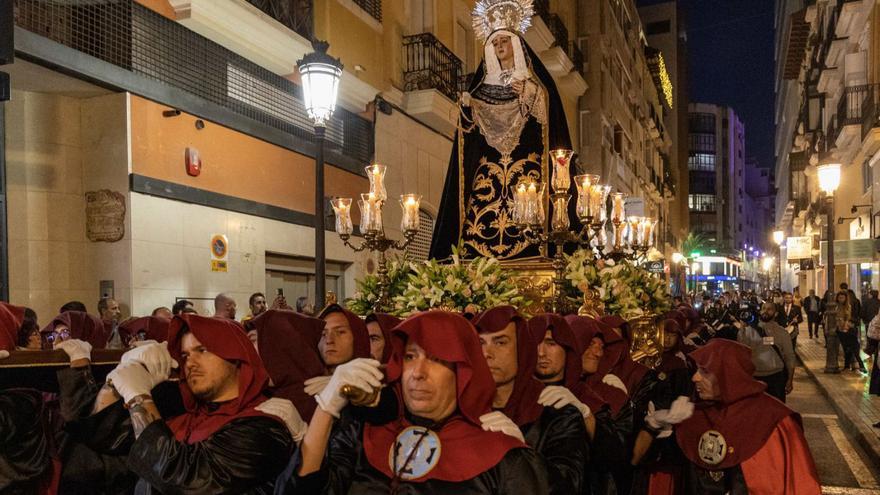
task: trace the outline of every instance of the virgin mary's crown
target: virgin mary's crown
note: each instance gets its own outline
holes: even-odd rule
[[[478,0],[472,14],[473,25],[477,38],[485,42],[492,33],[498,30],[505,30],[522,34],[527,30],[531,23],[531,19],[534,14],[533,0]]]

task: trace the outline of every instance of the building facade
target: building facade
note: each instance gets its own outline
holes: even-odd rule
[[[833,0],[804,2],[779,0],[776,5],[777,75],[776,183],[779,191],[776,203],[776,223],[790,237],[810,238],[813,249],[810,257],[786,260],[783,266],[783,288],[815,289],[822,294],[827,287],[828,274],[822,253],[830,222],[835,241],[834,285],[846,282],[855,290],[878,287],[875,213],[880,205],[874,197],[875,179],[874,166],[880,158],[880,86],[880,66],[877,62],[879,45],[876,33],[880,24],[880,4],[874,0],[856,1]],[[816,171],[818,165],[832,162],[841,163],[841,184],[834,194],[833,211],[829,212],[824,193],[820,192]]]

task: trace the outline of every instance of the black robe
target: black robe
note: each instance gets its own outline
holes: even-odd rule
[[[37,493],[39,488],[51,474],[50,465],[50,449],[44,421],[44,404],[42,394],[38,391],[30,389],[13,389],[0,391],[0,494],[30,494]]]
[[[586,428],[583,417],[578,409],[571,405],[560,409],[546,407],[538,420],[520,427],[527,444],[534,449],[543,461],[546,468],[551,494],[562,495],[581,493],[584,482],[584,471],[589,452]]]
[[[383,473],[373,467],[367,460],[362,441],[365,422],[343,412],[342,417],[330,438],[324,462],[320,471],[303,477],[294,474],[289,481],[287,493],[293,495],[325,494],[330,495],[360,495],[389,493],[391,480]],[[533,494],[547,494],[549,489],[545,470],[540,459],[532,449],[518,448],[508,451],[499,463],[492,468],[467,481],[457,482],[430,480],[420,483],[400,482],[397,494],[402,495],[431,494],[477,495],[488,494],[504,495]],[[301,459],[300,455],[291,469],[295,473]]]
[[[63,467],[60,493],[134,493],[138,494],[167,493],[197,494],[228,493],[266,494],[273,493],[276,479],[288,463],[292,453],[293,441],[286,427],[276,420],[264,417],[244,417],[226,424],[206,440],[190,445],[177,441],[164,421],[157,421],[150,425],[135,440],[128,411],[119,401],[99,412],[68,422],[65,426],[66,439],[62,457]],[[91,389],[87,373],[70,371],[64,380],[59,379],[62,389],[62,403],[67,396],[71,404],[62,408],[82,412],[88,394],[78,393],[79,388]],[[163,417],[171,417],[174,410],[180,411],[181,403],[174,403],[174,391],[179,387],[167,381],[152,392]]]
[[[473,108],[467,107],[462,108],[461,127],[456,132],[430,251],[430,259],[447,259],[464,235],[465,249],[461,257],[491,256],[501,259],[534,257],[542,254],[537,246],[524,247],[522,235],[510,228],[501,234],[499,226],[509,222],[507,207],[511,206],[512,190],[522,177],[527,176],[546,182],[549,194],[551,167],[547,160],[548,151],[555,149],[571,149],[571,141],[563,107],[554,80],[527,43],[523,40],[524,53],[533,72],[546,96],[546,125],[541,125],[533,115],[529,116],[519,137],[520,141],[510,154],[511,162],[507,184],[502,184],[502,174],[478,177],[481,172],[487,172],[483,161],[503,167],[501,152],[489,145],[477,125],[465,132],[473,121]],[[468,92],[483,103],[512,101],[516,96],[509,87],[484,84],[485,60],[479,66],[472,79]],[[568,210],[573,229],[580,227],[575,212],[576,187],[573,180],[569,192],[572,196]],[[468,232],[464,226],[476,218],[475,228]],[[545,203],[545,215],[548,220],[552,210]],[[510,196],[502,195],[501,188],[509,187]],[[570,173],[575,170],[575,160],[571,161]],[[475,249],[472,243],[480,243],[480,250]]]

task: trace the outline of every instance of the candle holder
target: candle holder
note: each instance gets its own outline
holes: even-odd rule
[[[378,262],[377,270],[379,295],[372,308],[374,312],[386,312],[391,310],[390,282],[386,252],[390,250],[403,251],[406,257],[408,248],[420,229],[420,219],[419,215],[421,195],[413,194],[401,194],[400,201],[403,215],[400,226],[404,236],[404,240],[393,240],[386,237],[382,217],[382,211],[387,195],[384,183],[385,166],[376,164],[365,168],[370,184],[370,192],[363,194],[358,202],[361,215],[360,229],[364,240],[356,244],[351,242],[353,227],[351,219],[351,198],[336,198],[331,201],[336,218],[337,233],[344,244],[355,252],[368,251],[376,253]]]

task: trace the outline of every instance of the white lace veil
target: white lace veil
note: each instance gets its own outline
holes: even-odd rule
[[[504,30],[498,30],[491,34],[484,45],[484,57],[486,72],[484,83],[494,85],[508,85],[512,81],[529,79],[530,75],[522,44],[523,40],[516,34],[510,31]],[[505,35],[510,37],[514,55],[514,68],[512,72],[502,70],[492,42],[494,38],[501,35]]]

